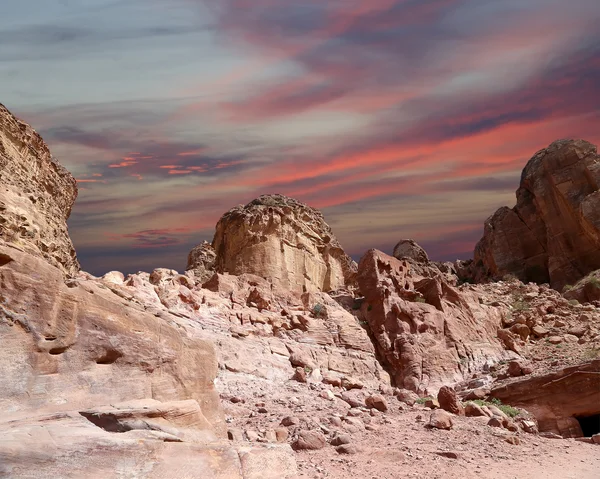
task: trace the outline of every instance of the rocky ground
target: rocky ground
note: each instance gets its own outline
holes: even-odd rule
[[[600,446],[571,439],[551,439],[521,431],[513,432],[487,425],[489,418],[454,416],[451,431],[426,427],[432,410],[420,403],[410,406],[391,395],[383,395],[389,409],[384,412],[364,407],[352,408],[341,397],[339,388],[289,381],[282,387],[267,380],[233,380],[225,373],[218,383],[232,437],[244,441],[248,437],[258,441],[287,436],[293,443],[302,431],[314,431],[313,445],[321,449],[295,451],[300,478],[362,478],[393,479],[401,477],[458,478],[508,478],[522,479],[548,477],[580,479],[596,478],[600,465]],[[354,390],[353,399],[370,395],[367,391]],[[330,390],[333,395],[323,393]]]

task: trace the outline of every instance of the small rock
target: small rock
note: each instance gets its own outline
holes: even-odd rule
[[[313,450],[322,449],[326,444],[326,438],[322,433],[317,431],[312,431],[304,430],[299,432],[298,438],[292,445],[293,449],[298,450]]]
[[[307,377],[306,372],[304,368],[298,367],[296,369],[292,379],[299,382],[306,383],[307,381]]]
[[[346,389],[348,390],[353,389],[363,389],[364,387],[363,383],[355,378],[344,376],[341,381],[341,386]]]
[[[435,409],[431,414],[428,426],[433,428],[442,429],[448,430],[452,428],[453,422],[452,415],[446,411],[441,409]]]
[[[487,424],[489,426],[493,427],[497,427],[501,428],[503,424],[501,418],[495,416],[495,417],[490,418]]]
[[[254,442],[258,441],[259,437],[259,435],[256,431],[252,430],[246,430],[245,433],[246,437],[248,440],[249,441]]]
[[[508,371],[509,376],[514,377],[518,377],[522,375],[523,375],[522,370],[521,364],[517,361],[510,361],[508,365]]]
[[[375,409],[382,412],[386,412],[388,409],[388,405],[386,399],[382,395],[378,394],[373,394],[375,395],[368,396],[365,401],[367,407],[371,409]]]
[[[452,459],[456,459],[460,458],[459,453],[452,451],[437,451],[436,454],[440,456]]]
[[[532,334],[533,332],[534,336],[541,338],[547,336],[549,333],[550,332],[546,329],[540,326],[534,326],[532,329]]]
[[[338,446],[335,448],[336,452],[340,453],[341,454],[356,454],[358,451],[355,445],[349,444],[345,444]]]
[[[482,407],[474,403],[470,402],[468,402],[465,406],[465,415],[468,417],[480,417],[487,416],[487,415],[482,408]]]
[[[411,406],[415,404],[419,397],[415,392],[405,389],[398,389],[395,394],[397,398],[400,402],[403,402],[408,405]]]
[[[600,433],[591,436],[591,439],[594,444],[600,444]]]
[[[279,427],[275,429],[276,441],[280,443],[286,442],[289,436],[289,432],[287,428],[283,427]]]
[[[486,397],[489,392],[490,391],[482,388],[478,388],[471,391],[465,396],[465,400],[482,400]]]
[[[297,417],[288,416],[283,418],[280,424],[287,427],[300,424],[300,419]]]
[[[349,434],[341,433],[342,434],[338,434],[332,439],[331,443],[333,446],[337,446],[345,444],[349,444],[351,442],[351,438]]]
[[[505,438],[505,442],[506,442],[513,445],[518,445],[521,443],[520,439],[516,436],[509,436]]]
[[[431,409],[436,409],[440,407],[440,405],[437,399],[429,399],[425,401],[424,406],[427,407]]]

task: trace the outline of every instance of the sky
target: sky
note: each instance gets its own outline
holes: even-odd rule
[[[594,0],[63,0],[31,0],[4,4],[0,21],[0,102],[42,134],[55,157],[78,179],[79,195],[68,225],[83,269],[97,275],[116,269],[129,273],[163,266],[183,271],[190,247],[213,236],[215,223],[226,210],[267,193],[284,193],[321,210],[348,254],[357,259],[371,246],[390,253],[395,243],[404,238],[416,239],[436,261],[472,257],[473,246],[482,235],[484,222],[499,206],[513,206],[521,170],[532,155],[559,138],[581,138],[600,144],[600,2]]]

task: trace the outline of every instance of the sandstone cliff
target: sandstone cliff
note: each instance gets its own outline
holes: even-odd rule
[[[572,284],[593,270],[600,268],[600,193],[598,189],[600,178],[600,158],[594,145],[582,140],[559,140],[534,155],[523,170],[517,196],[517,204],[513,209],[501,208],[485,222],[484,235],[475,248],[475,263],[479,276],[498,279],[509,273],[524,281],[545,282],[560,290],[567,284]]]
[[[294,291],[330,291],[345,287],[354,280],[355,264],[345,253],[320,212],[293,199],[280,195],[264,195],[246,205],[233,208],[219,220],[212,245],[216,253],[215,267],[217,271],[236,275],[249,273],[268,279],[280,287]]]
[[[25,251],[41,255],[50,263],[58,267],[68,275],[73,275],[80,269],[73,246],[68,234],[67,221],[77,194],[77,185],[72,175],[53,158],[47,146],[40,136],[27,124],[15,118],[4,106],[0,104],[0,193],[0,239],[16,246]]]

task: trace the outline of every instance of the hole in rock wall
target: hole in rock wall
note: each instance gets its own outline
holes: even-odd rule
[[[600,414],[590,416],[582,417],[576,417],[581,427],[584,437],[590,437],[596,434],[600,434]]]

